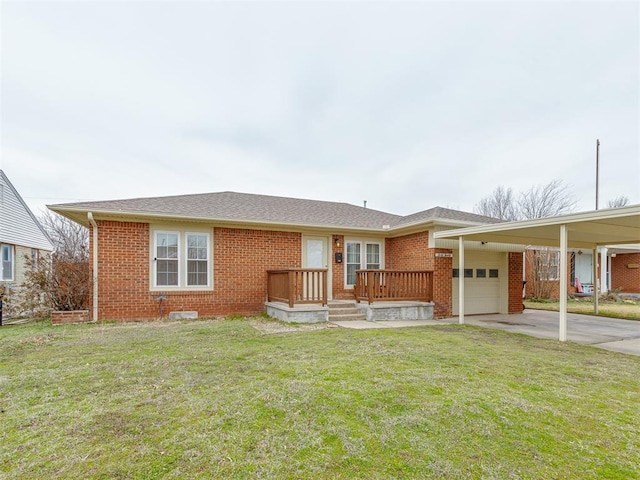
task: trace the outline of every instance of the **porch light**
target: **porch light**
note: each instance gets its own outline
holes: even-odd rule
[[[340,241],[338,237],[337,236],[334,240],[336,248],[340,248],[341,244],[340,245]]]

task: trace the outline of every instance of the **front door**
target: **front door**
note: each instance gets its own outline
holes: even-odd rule
[[[328,299],[332,298],[331,294],[332,290],[331,283],[331,274],[328,247],[329,241],[327,237],[317,236],[303,236],[303,268],[322,269],[327,269],[327,279]]]

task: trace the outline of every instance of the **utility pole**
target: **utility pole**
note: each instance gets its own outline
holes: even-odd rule
[[[596,178],[595,199],[595,209],[598,210],[599,198],[599,152],[600,142],[598,138],[596,141]]]

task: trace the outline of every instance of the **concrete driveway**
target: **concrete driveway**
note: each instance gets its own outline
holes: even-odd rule
[[[568,313],[567,336],[569,341],[581,344],[593,346],[629,354],[640,355],[640,321],[627,320]],[[522,315],[488,315],[466,316],[465,323],[478,326],[500,329],[541,338],[558,339],[559,327],[559,316],[558,312],[535,310],[526,310]],[[451,322],[456,322],[457,318],[446,319]]]
[[[567,337],[569,341],[577,343],[640,356],[640,321],[627,320],[568,313]],[[559,316],[558,312],[535,310],[527,310],[522,314],[504,315],[498,314],[465,316],[465,324],[491,328],[495,328],[511,332],[524,334],[540,338],[553,339],[558,339],[559,327]],[[417,321],[351,322],[334,322],[342,327],[353,328],[387,328],[458,323],[458,317],[453,317],[448,319]]]

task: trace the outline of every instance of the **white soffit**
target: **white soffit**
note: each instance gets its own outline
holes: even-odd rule
[[[465,241],[464,246],[465,250],[496,252],[524,252],[527,246],[523,244],[508,244],[492,242],[470,241]],[[450,239],[435,239],[435,247],[440,248],[456,250],[459,248],[459,244],[458,240]]]
[[[619,245],[640,243],[640,205],[619,208],[599,210],[526,221],[510,222],[438,232],[434,234],[435,239],[453,239],[463,236],[466,241],[479,241],[512,244],[546,246],[560,246],[560,225],[567,225],[568,235],[568,247],[591,248],[601,245]]]

